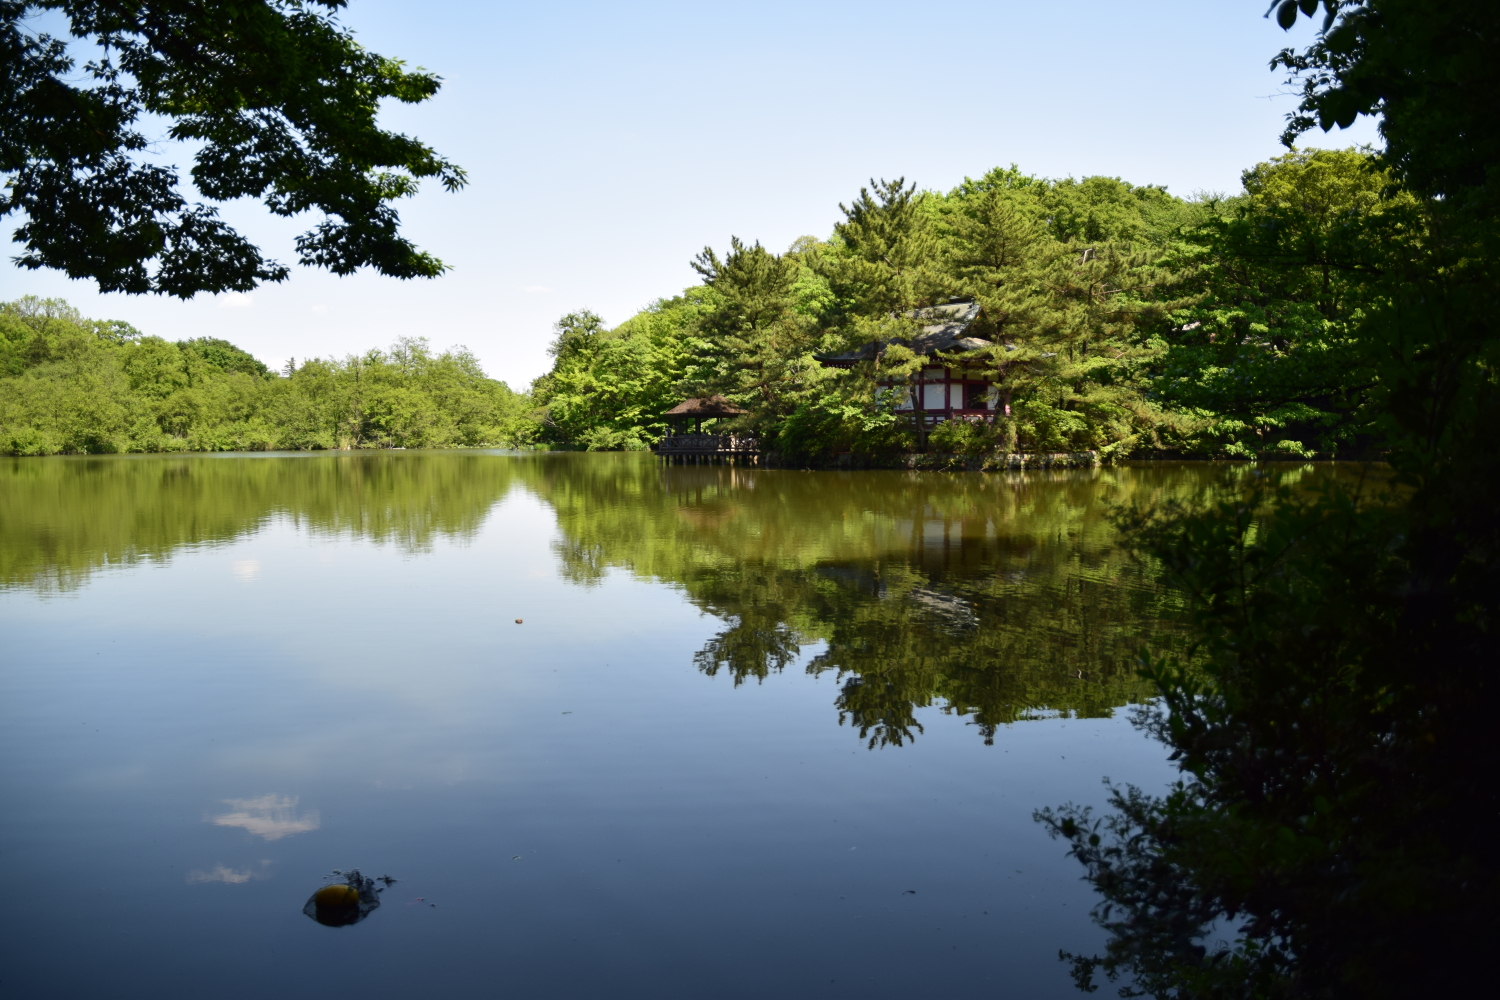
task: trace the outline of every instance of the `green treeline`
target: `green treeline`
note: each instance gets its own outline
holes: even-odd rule
[[[86,320],[63,302],[28,298],[0,305],[0,453],[18,455],[395,447],[514,446],[533,434],[526,397],[485,376],[474,357],[462,349],[435,354],[424,339],[403,339],[386,352],[377,350],[340,360],[309,360],[278,375],[247,353],[222,339],[200,338],[174,343],[142,334],[123,322]]]
[[[661,414],[688,396],[721,394],[751,412],[739,421],[784,455],[814,461],[849,452],[872,459],[919,450],[981,457],[992,452],[1098,450],[1108,458],[1167,453],[1229,457],[1358,455],[1373,451],[1371,403],[1382,392],[1374,361],[1361,353],[1353,334],[1370,306],[1368,281],[1348,260],[1361,239],[1418,240],[1427,222],[1415,199],[1394,193],[1371,153],[1351,151],[1297,151],[1247,170],[1240,195],[1186,199],[1107,177],[1048,181],[1005,167],[942,194],[888,181],[860,190],[827,241],[804,236],[782,255],[733,238],[726,253],[707,248],[693,263],[703,284],[654,305],[612,329],[586,310],[558,321],[551,369],[522,394],[488,378],[464,349],[435,354],[422,338],[341,360],[312,360],[277,374],[231,344],[208,337],[172,344],[119,323],[87,320],[61,302],[28,298],[0,306],[0,454],[542,445],[562,449],[641,450],[671,429]],[[913,310],[966,297],[982,307],[969,333],[990,345],[942,359],[991,378],[1011,414],[985,426],[953,421],[923,436],[897,412],[898,394],[879,392],[877,380],[902,382],[925,361],[898,344],[849,370],[826,368],[814,357],[913,334]]]
[[[1369,402],[1380,383],[1351,334],[1367,306],[1365,283],[1340,260],[1373,226],[1399,238],[1419,238],[1425,221],[1413,198],[1388,193],[1389,179],[1367,151],[1296,151],[1246,171],[1239,196],[1186,198],[1104,177],[1052,181],[1001,168],[943,194],[895,181],[860,190],[827,241],[804,236],[782,255],[733,238],[725,254],[707,248],[694,263],[703,285],[656,304],[612,330],[587,311],[559,321],[552,370],[532,385],[542,439],[556,446],[601,449],[645,447],[670,429],[660,414],[687,396],[719,393],[752,412],[742,420],[785,454],[813,458],[839,453],[1046,451],[1097,449],[1111,457],[1162,451],[1232,457],[1350,455],[1371,448]],[[877,379],[901,381],[923,365],[899,344],[851,370],[826,369],[814,357],[916,332],[911,310],[966,297],[983,307],[970,332],[990,346],[942,357],[992,377],[1013,414],[989,427],[953,422],[924,439],[895,412],[898,399],[876,391]]]

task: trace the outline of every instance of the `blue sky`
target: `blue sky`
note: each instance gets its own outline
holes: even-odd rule
[[[1266,64],[1283,44],[1310,38],[1306,20],[1290,37],[1262,17],[1264,0],[1076,0],[1072,3],[936,0],[921,4],[814,0],[743,3],[628,2],[480,3],[473,0],[353,0],[342,18],[367,47],[437,72],[447,81],[438,97],[422,106],[390,108],[386,126],[418,135],[470,171],[471,186],[454,196],[434,186],[399,206],[409,235],[454,268],[435,282],[402,282],[366,274],[343,278],[296,266],[289,281],[248,294],[180,300],[100,295],[87,283],[2,265],[0,296],[60,295],[95,317],[123,319],[169,340],[208,334],[233,340],[275,366],[292,357],[343,355],[413,335],[472,348],[491,374],[519,388],[545,370],[552,323],[567,311],[590,307],[612,324],[696,281],[687,263],[706,243],[722,248],[733,234],[780,250],[804,233],[825,237],[845,203],[872,177],[902,177],[939,190],[1009,162],[1044,176],[1111,175],[1181,193],[1238,190],[1241,169],[1279,153],[1279,127],[1296,100]],[[273,220],[248,203],[223,212],[285,263],[308,220]],[[1309,145],[1336,147],[1377,140],[1372,123],[1362,120],[1346,132],[1310,137]]]

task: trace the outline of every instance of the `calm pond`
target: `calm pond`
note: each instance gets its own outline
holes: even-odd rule
[[[844,473],[660,466],[648,455],[409,453],[0,460],[0,785],[6,893],[0,987],[15,997],[465,997],[953,997],[980,991],[1025,998],[1076,996],[1057,951],[1099,947],[1080,870],[1031,818],[1038,806],[1104,800],[1103,777],[1159,789],[1175,775],[1162,749],[1129,726],[1127,705],[1145,696],[1132,664],[1141,643],[1171,644],[1175,602],[1111,545],[1108,505],[1186,496],[1247,472],[1202,464],[1025,474]],[[394,878],[356,926],[321,926],[308,899],[336,869]]]

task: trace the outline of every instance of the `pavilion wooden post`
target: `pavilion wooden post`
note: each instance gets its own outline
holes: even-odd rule
[[[731,462],[737,458],[759,458],[759,441],[752,435],[704,433],[704,421],[743,415],[749,412],[736,406],[720,395],[686,400],[663,415],[668,419],[685,425],[690,419],[693,423],[693,430],[691,434],[681,432],[663,437],[655,447],[658,455],[671,461],[690,461],[697,465],[706,460],[711,461],[725,460]]]

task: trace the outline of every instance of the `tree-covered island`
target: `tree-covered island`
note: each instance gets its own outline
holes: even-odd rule
[[[385,447],[524,446],[598,450],[646,449],[671,429],[665,413],[688,396],[721,395],[746,413],[732,422],[791,463],[820,465],[842,456],[878,466],[917,451],[978,464],[1016,452],[1096,452],[1106,461],[1138,455],[1254,458],[1364,455],[1374,450],[1368,401],[1381,383],[1351,333],[1372,294],[1355,261],[1333,259],[1387,233],[1419,240],[1424,217],[1411,197],[1388,195],[1389,177],[1369,150],[1295,151],[1246,171],[1240,195],[1186,199],[1112,178],[1049,180],[1002,167],[941,194],[896,180],[861,189],[828,239],[803,238],[781,255],[734,237],[723,254],[707,248],[693,263],[703,282],[609,329],[592,312],[575,312],[558,321],[551,369],[522,394],[486,377],[468,352],[433,353],[420,338],[354,358],[310,360],[275,374],[244,351],[209,336],[171,345],[117,322],[88,321],[62,303],[25,299],[0,307],[0,450],[12,454]]]
[[[1399,215],[1408,232],[1423,225],[1407,200],[1382,197],[1390,181],[1369,151],[1296,151],[1246,171],[1244,191],[1233,197],[1177,198],[1163,189],[1104,177],[1051,180],[1000,167],[943,194],[893,180],[861,189],[828,239],[801,238],[782,255],[733,237],[723,254],[708,248],[693,262],[703,284],[655,304],[612,330],[588,311],[569,315],[558,323],[552,370],[532,385],[542,440],[564,448],[644,448],[670,430],[663,414],[685,396],[720,395],[750,413],[736,424],[759,432],[768,450],[812,464],[846,453],[871,462],[914,451],[982,458],[1014,452],[1098,452],[1107,459],[1166,453],[1229,457],[1347,455],[1370,451],[1367,400],[1377,381],[1354,349],[1351,330],[1369,294],[1355,274],[1327,253]]]

